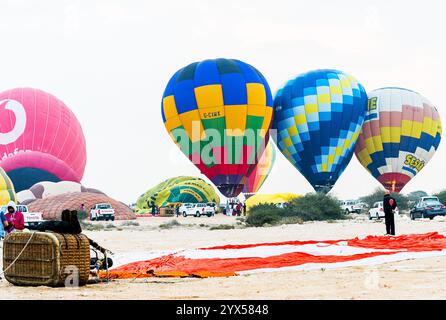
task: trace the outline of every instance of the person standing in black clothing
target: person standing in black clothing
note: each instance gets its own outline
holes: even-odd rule
[[[385,215],[386,233],[388,235],[395,235],[395,228],[394,215],[393,210],[395,210],[397,206],[396,200],[390,195],[390,191],[386,190],[385,193],[383,201],[383,206]]]
[[[156,214],[156,206],[154,201],[152,201],[151,204],[151,212],[152,216],[155,216]]]

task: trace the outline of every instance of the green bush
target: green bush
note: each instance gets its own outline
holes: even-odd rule
[[[246,220],[246,224],[250,226],[256,226],[284,224],[300,224],[306,221],[317,221],[346,219],[346,217],[339,204],[338,200],[333,197],[318,193],[309,193],[303,197],[294,199],[287,203],[286,208],[279,208],[273,204],[260,204],[250,209],[248,218]]]
[[[345,213],[341,208],[337,199],[333,197],[319,193],[309,193],[303,197],[294,199],[289,202],[285,210],[288,216],[295,216],[300,218],[304,221],[317,221],[332,220],[345,219]]]
[[[177,220],[173,220],[167,223],[161,224],[160,223],[159,228],[164,229],[172,229],[170,228],[181,226],[181,222],[180,224]]]
[[[277,207],[273,204],[260,204],[250,209],[250,213],[246,220],[246,223],[251,226],[260,227],[266,224],[277,224],[284,216],[283,209]]]
[[[87,211],[79,211],[78,214],[78,220],[83,221],[81,220],[86,220],[88,218],[88,214]]]

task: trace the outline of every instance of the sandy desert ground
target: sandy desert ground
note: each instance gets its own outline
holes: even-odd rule
[[[377,266],[340,268],[332,270],[288,271],[254,274],[223,278],[153,278],[130,280],[117,280],[107,283],[99,283],[79,288],[15,287],[4,280],[0,280],[0,299],[446,299],[446,257],[437,257],[388,263]],[[230,224],[237,225],[238,221],[233,217],[218,215],[211,218],[180,217],[176,220],[182,225],[165,230],[159,226],[176,218],[141,218],[137,220],[138,226],[125,226],[125,222],[114,222],[116,227],[105,231],[85,231],[88,236],[118,254],[126,252],[193,248],[218,245],[284,241],[291,240],[315,240],[342,239],[384,234],[384,222],[368,221],[363,215],[351,220],[331,223],[320,222],[259,228],[239,228],[228,230],[210,230],[211,225]],[[406,217],[397,219],[397,234],[423,233],[437,231],[446,235],[446,219],[438,218],[434,220],[411,221]]]

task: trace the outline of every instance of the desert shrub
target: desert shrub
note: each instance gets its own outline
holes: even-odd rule
[[[338,200],[333,197],[318,193],[310,193],[302,197],[291,200],[284,208],[279,208],[273,204],[260,204],[250,209],[249,215],[245,223],[250,226],[258,226],[284,224],[300,224],[306,221],[317,221],[346,219],[346,217],[339,204]]]
[[[170,228],[181,226],[181,222],[180,224],[177,220],[173,220],[166,223],[162,224],[161,225],[160,223],[159,228],[164,229],[172,229]]]
[[[218,225],[216,225],[211,227],[209,230],[227,230],[234,229],[236,228],[232,225],[222,224]]]
[[[87,211],[79,211],[77,215],[78,215],[78,219],[81,221],[82,220],[86,220],[88,218],[88,214]]]
[[[289,202],[285,209],[287,216],[293,216],[301,218],[304,221],[317,221],[332,220],[345,219],[345,215],[339,204],[338,200],[334,197],[318,193],[309,193],[303,197],[294,199]]]
[[[104,225],[100,224],[96,224],[81,222],[81,225],[82,229],[89,231],[100,231],[104,230]]]
[[[141,225],[137,222],[133,221],[127,221],[121,224],[123,225],[120,225],[126,227],[130,227],[134,226],[137,227]]]
[[[279,208],[273,204],[260,204],[250,209],[250,213],[246,220],[246,223],[251,226],[260,227],[266,224],[270,224],[271,225],[276,224],[282,219],[284,215],[283,211],[284,209]]]

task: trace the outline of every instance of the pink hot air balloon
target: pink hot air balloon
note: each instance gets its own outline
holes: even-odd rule
[[[27,189],[36,183],[43,181],[71,181],[80,182],[83,176],[86,162],[86,148],[84,135],[80,124],[71,110],[61,101],[52,95],[40,90],[29,88],[17,88],[0,93],[0,165],[12,180],[17,192]]]

